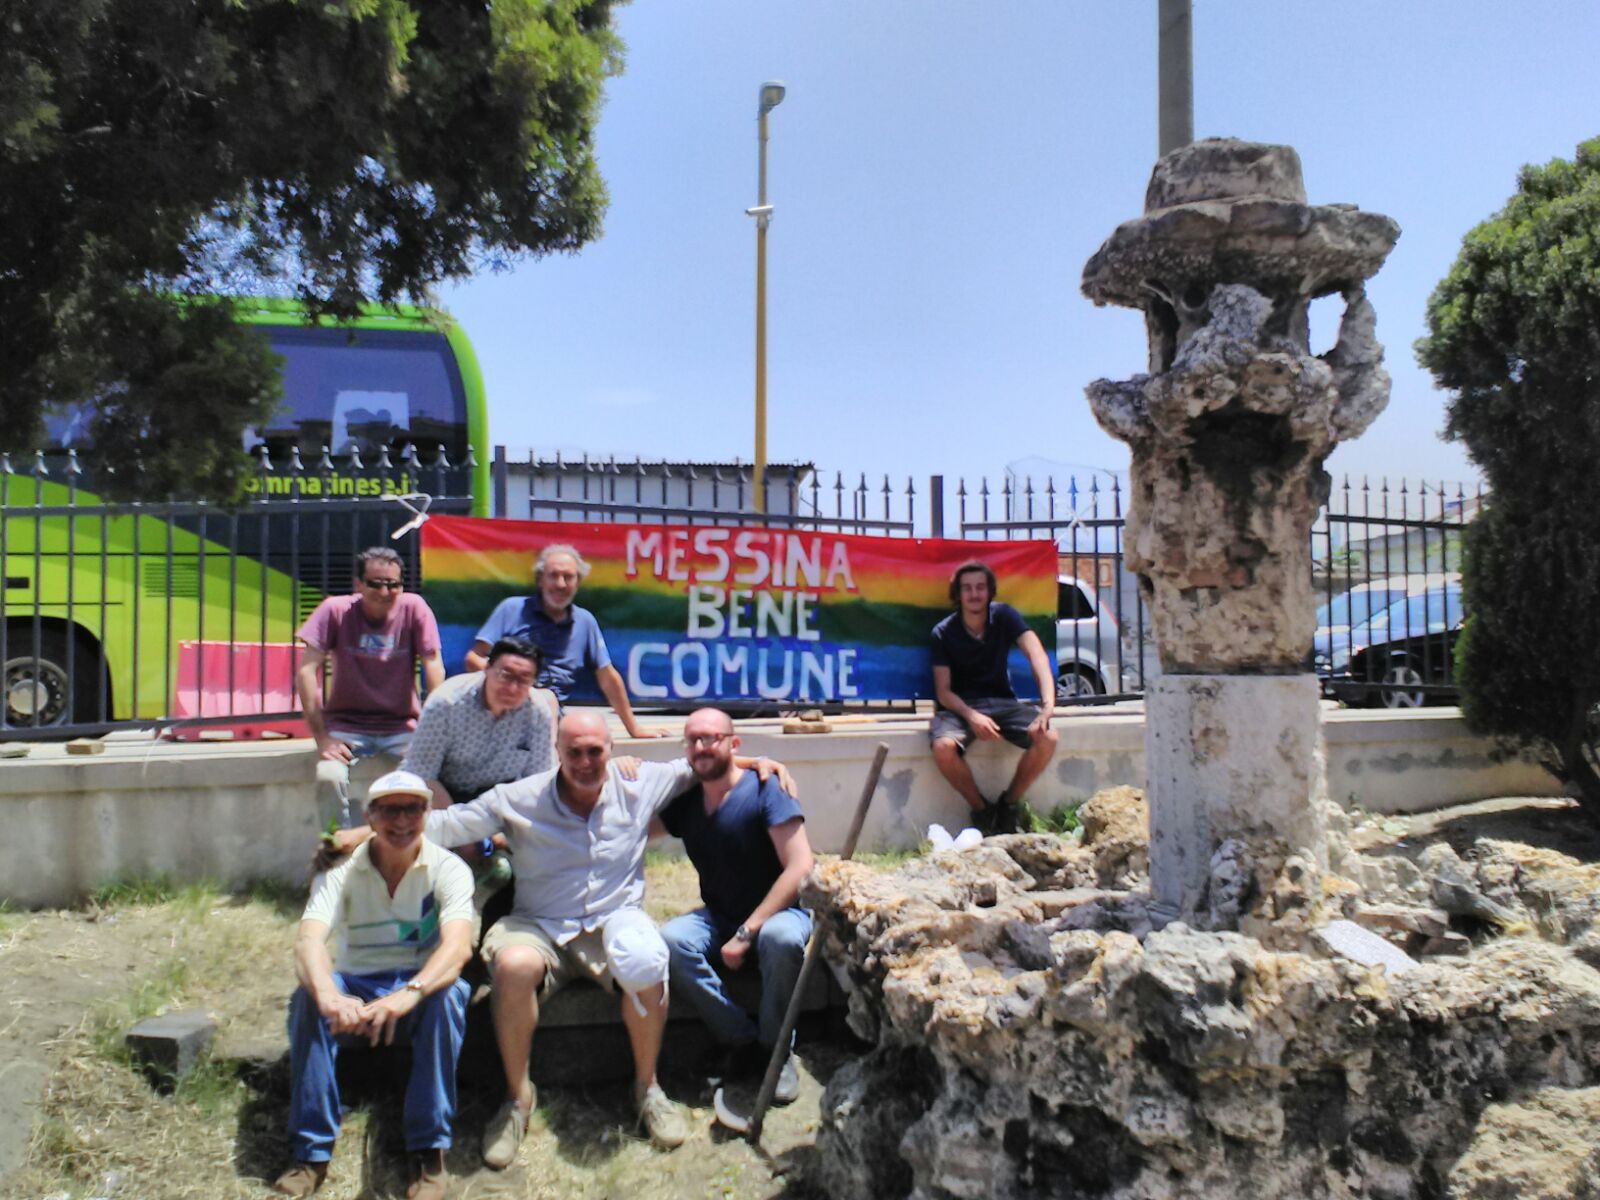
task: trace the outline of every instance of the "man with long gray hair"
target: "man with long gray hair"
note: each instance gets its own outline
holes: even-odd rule
[[[586,675],[617,714],[628,734],[634,737],[666,737],[667,730],[640,726],[634,716],[623,678],[610,659],[599,625],[592,613],[574,603],[580,584],[591,569],[576,548],[568,544],[550,544],[541,550],[533,565],[535,595],[508,597],[497,606],[482,627],[464,660],[469,670],[484,670],[490,648],[503,637],[523,637],[537,645],[544,657],[537,685],[553,692],[564,707]]]

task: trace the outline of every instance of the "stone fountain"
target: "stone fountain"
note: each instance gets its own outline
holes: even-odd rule
[[[1386,406],[1389,386],[1363,285],[1381,266],[1400,233],[1395,221],[1345,205],[1308,205],[1297,154],[1288,147],[1209,139],[1174,151],[1157,164],[1147,191],[1144,216],[1121,225],[1085,266],[1082,291],[1094,301],[1142,309],[1149,339],[1149,372],[1124,382],[1097,381],[1087,391],[1101,427],[1131,447],[1130,502],[1125,535],[1126,561],[1141,580],[1164,673],[1147,692],[1147,776],[1151,821],[1151,886],[1158,914],[1225,927],[1236,919],[1241,858],[1281,860],[1290,850],[1325,868],[1324,773],[1317,678],[1307,670],[1314,618],[1310,555],[1310,526],[1329,493],[1324,461],[1338,442],[1359,435]],[[1342,294],[1345,308],[1337,343],[1329,354],[1315,358],[1308,347],[1308,302],[1328,294]]]
[[[1358,435],[1384,407],[1389,388],[1364,288],[1399,236],[1394,221],[1344,205],[1307,205],[1297,155],[1287,147],[1209,140],[1178,150],[1156,165],[1142,217],[1120,226],[1084,269],[1090,299],[1142,309],[1150,338],[1149,374],[1088,388],[1096,418],[1133,450],[1126,558],[1142,578],[1165,673],[1147,696],[1147,796],[1117,788],[1083,806],[1083,841],[1033,834],[990,839],[974,850],[929,855],[888,874],[843,861],[822,865],[803,889],[849,997],[849,1023],[872,1049],[834,1074],[823,1097],[817,1180],[829,1196],[1097,1200],[1448,1200],[1600,1196],[1600,870],[1547,851],[1481,839],[1463,859],[1446,843],[1352,847],[1349,818],[1325,799],[1317,682],[1303,670],[1313,632],[1308,529],[1329,485],[1322,464],[1337,442]],[[1307,342],[1308,302],[1335,293],[1346,305],[1335,347],[1314,357]]]

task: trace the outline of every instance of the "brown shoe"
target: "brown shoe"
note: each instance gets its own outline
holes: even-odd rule
[[[450,1175],[444,1168],[444,1150],[414,1150],[407,1156],[410,1160],[411,1185],[406,1188],[406,1200],[444,1200],[445,1185],[450,1181]]]
[[[328,1165],[327,1161],[317,1162],[305,1162],[297,1161],[274,1182],[273,1190],[282,1195],[293,1197],[309,1197],[321,1187],[327,1175]]]

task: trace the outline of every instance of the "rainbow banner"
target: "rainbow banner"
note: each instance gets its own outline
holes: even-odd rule
[[[533,592],[531,565],[542,546],[571,543],[592,567],[576,601],[597,617],[614,662],[636,703],[736,700],[808,702],[931,698],[932,685],[928,646],[931,628],[952,610],[947,591],[950,574],[959,563],[974,558],[987,562],[1000,578],[999,597],[1017,608],[1051,653],[1055,646],[1056,548],[1049,540],[993,542],[898,538],[719,526],[587,524],[435,516],[421,526],[423,593],[438,618],[447,670],[458,671],[477,631],[500,600]],[[1013,650],[1010,674],[1020,696],[1038,695],[1024,659]]]

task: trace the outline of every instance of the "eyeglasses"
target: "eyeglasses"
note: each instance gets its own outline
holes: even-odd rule
[[[521,688],[531,688],[535,682],[535,678],[529,675],[525,675],[507,670],[503,668],[497,667],[490,673],[500,682],[508,686],[513,686]]]
[[[414,803],[412,804],[375,804],[369,807],[369,814],[384,819],[418,818],[424,815],[428,807],[425,803]]]
[[[685,744],[691,749],[702,747],[713,748],[718,745],[732,735],[728,733],[719,733],[717,734],[693,735],[686,735],[684,739]]]
[[[363,583],[366,587],[379,590],[400,590],[405,586],[401,580],[382,580],[364,579]]]

